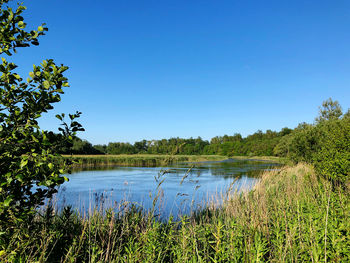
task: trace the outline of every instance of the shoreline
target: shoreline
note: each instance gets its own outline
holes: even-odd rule
[[[189,163],[212,162],[212,161],[217,162],[229,160],[229,159],[257,161],[269,161],[283,164],[287,163],[283,158],[271,156],[231,156],[231,157],[219,155],[167,155],[145,154],[140,154],[126,155],[121,155],[61,155],[65,158],[72,158],[75,163],[71,166],[74,168],[85,168],[116,166],[120,166],[143,167],[158,167],[165,166],[177,163]]]

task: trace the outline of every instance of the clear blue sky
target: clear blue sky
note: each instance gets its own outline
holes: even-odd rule
[[[79,136],[95,144],[116,141],[127,141],[132,142],[143,139],[155,139],[175,137],[200,137],[207,139],[216,136],[238,132],[245,136],[261,129],[279,130],[283,127],[294,127],[301,122],[313,122],[322,101],[330,97],[339,101],[345,110],[350,107],[350,1],[297,0],[293,1],[190,1],[186,0],[166,1],[64,0],[57,1],[37,0],[24,2],[27,7],[26,16],[29,26],[46,22],[49,29],[48,35],[42,37],[40,46],[22,50],[13,58],[21,67],[20,73],[28,72],[45,58],[51,58],[70,67],[68,75],[72,87],[66,89],[61,102],[55,105],[55,110],[41,119],[41,127],[56,131],[59,123],[53,116],[57,113],[83,111],[81,121],[87,131]]]

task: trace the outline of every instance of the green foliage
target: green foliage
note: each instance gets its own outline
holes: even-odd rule
[[[283,136],[275,147],[274,146],[273,152],[275,156],[277,156],[284,157],[289,155],[289,149],[292,142],[291,142],[293,138],[292,134],[288,134],[284,136]]]
[[[296,163],[299,162],[306,162],[314,165],[318,174],[333,181],[335,183],[339,183],[343,185],[349,180],[350,170],[350,120],[348,112],[343,115],[339,103],[329,99],[322,104],[319,117],[316,120],[315,124],[310,124],[302,123],[289,135],[284,137],[276,146],[274,150],[275,154],[282,156],[286,156]]]
[[[58,67],[51,59],[43,61],[40,66],[33,65],[33,71],[29,73],[29,78],[25,80],[13,71],[18,67],[13,63],[7,61],[3,56],[0,68],[1,75],[0,80],[0,191],[0,232],[12,231],[15,225],[29,220],[35,211],[35,207],[43,204],[44,199],[52,196],[56,191],[56,187],[64,182],[65,178],[61,176],[64,167],[56,161],[58,157],[53,154],[51,149],[52,144],[48,138],[48,132],[42,131],[38,125],[38,119],[42,114],[53,108],[52,104],[60,101],[60,96],[63,92],[63,88],[69,86],[64,74],[68,67],[62,65]],[[14,12],[11,7],[6,5],[7,1],[0,1],[0,54],[12,55],[20,47],[26,47],[31,44],[38,45],[38,37],[48,30],[44,26],[39,26],[37,31],[28,32],[24,30],[26,26],[21,15],[26,8],[20,4]],[[62,136],[67,140],[71,140],[77,131],[83,130],[80,124],[73,120],[81,115],[77,113],[69,116],[72,122],[68,125],[64,122],[66,129]],[[57,117],[63,121],[62,116]]]
[[[135,148],[129,143],[121,143],[117,142],[115,143],[109,143],[107,149],[107,153],[110,154],[132,154],[136,153],[135,150]]]
[[[345,114],[344,112],[343,118],[350,118],[350,109],[348,109],[348,110]]]
[[[288,145],[289,149],[288,148],[289,156],[287,156],[295,162],[295,163],[300,162],[305,162],[310,163],[312,162],[314,153],[318,150],[319,146],[318,140],[319,138],[319,130],[315,126],[304,123],[301,123],[295,130],[290,141],[290,145]]]
[[[11,7],[5,7],[3,6],[11,0],[0,0],[0,21],[1,25],[0,32],[1,30],[0,39],[0,54],[4,53],[9,56],[11,56],[12,52],[16,52],[16,49],[20,47],[27,47],[31,45],[39,45],[38,37],[44,35],[47,30],[45,24],[40,25],[37,30],[33,30],[29,32],[25,30],[27,25],[24,21],[22,14],[26,7],[20,4],[14,11]]]
[[[344,118],[340,120],[331,120],[322,124],[319,128],[322,133],[319,144],[320,146],[319,150],[314,154],[314,158],[313,162],[315,166],[316,171],[320,174],[333,181],[337,183],[344,184],[349,180],[350,176],[350,118]]]
[[[342,115],[342,109],[338,101],[334,101],[330,98],[328,99],[322,103],[322,105],[319,109],[319,117],[317,118],[316,119],[317,122],[322,122],[320,121],[339,119]]]
[[[100,151],[92,146],[92,144],[85,140],[83,140],[77,137],[76,136],[73,140],[73,144],[71,148],[69,153],[76,154],[102,154],[104,153]],[[63,153],[62,151],[61,153]]]
[[[288,128],[283,128],[280,132],[276,132],[269,130],[265,132],[259,131],[244,138],[239,134],[219,136],[214,137],[210,141],[204,140],[201,137],[185,139],[181,138],[174,138],[148,141],[144,140],[134,143],[134,144],[118,142],[110,143],[107,145],[95,145],[94,148],[102,153],[113,154],[142,154],[146,153],[151,154],[167,154],[196,155],[205,154],[232,156],[270,156],[275,155],[274,150],[275,147],[283,137],[289,134],[292,130]]]
[[[93,148],[98,151],[98,152],[102,154],[106,154],[107,152],[107,146],[105,145],[94,145]]]

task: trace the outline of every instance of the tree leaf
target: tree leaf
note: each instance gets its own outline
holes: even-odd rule
[[[43,83],[43,85],[45,89],[49,89],[50,88],[50,84],[46,79]]]

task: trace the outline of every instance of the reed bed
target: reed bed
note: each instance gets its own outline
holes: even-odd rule
[[[228,192],[224,201],[219,207],[216,202],[208,203],[205,209],[195,212],[190,216],[182,216],[177,222],[171,218],[165,222],[159,221],[154,209],[146,211],[127,203],[119,204],[118,210],[101,211],[97,208],[91,210],[90,215],[80,215],[69,207],[56,214],[51,206],[40,214],[30,226],[22,227],[18,232],[14,242],[0,251],[1,262],[174,262],[350,262],[350,206],[349,189],[342,187],[334,187],[328,182],[316,176],[312,167],[303,163],[293,167],[288,167],[263,173],[260,181],[253,190],[246,193]],[[156,206],[159,196],[154,198],[154,207]],[[160,192],[161,181],[158,187]]]
[[[229,158],[241,160],[254,160],[265,161],[269,161],[282,164],[287,164],[291,165],[292,163],[291,161],[284,157],[272,156],[229,156]]]
[[[110,166],[114,165],[119,166],[151,167],[164,166],[175,163],[192,162],[215,161],[220,161],[225,159],[228,157],[216,155],[159,155],[143,154],[127,155],[83,155],[63,156],[67,158],[72,158],[74,161],[73,167],[91,167]]]

